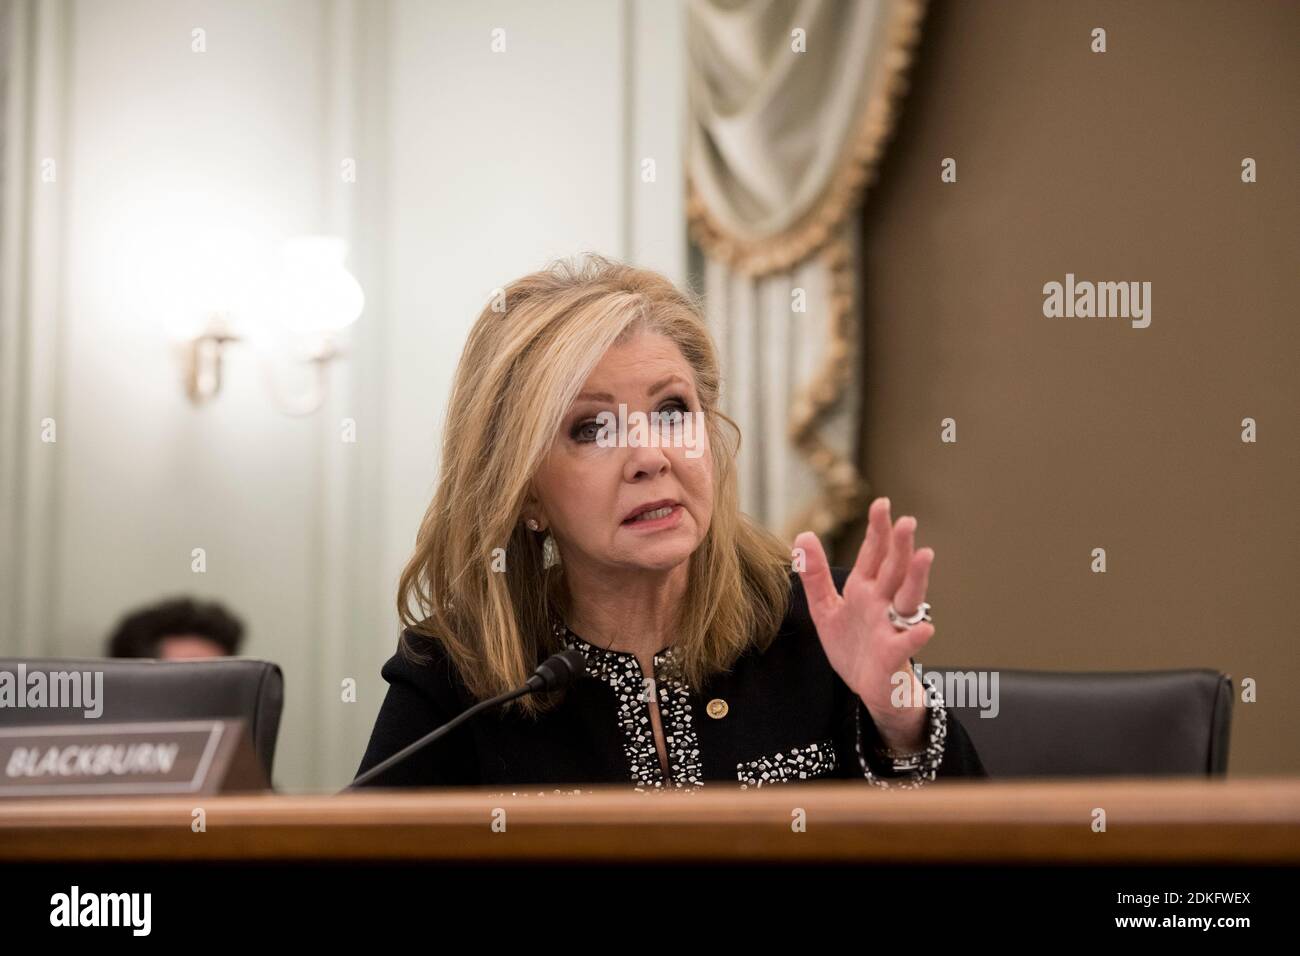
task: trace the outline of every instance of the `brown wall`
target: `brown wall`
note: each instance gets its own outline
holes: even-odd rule
[[[1300,736],[1293,721],[1300,680],[1300,611],[1295,602],[1300,553],[1297,358],[1300,354],[1296,159],[1300,154],[1300,3],[1247,2],[1044,3],[1039,0],[933,2],[902,118],[864,213],[865,423],[862,455],[873,493],[891,496],[895,513],[919,517],[919,545],[937,549],[930,591],[938,629],[925,658],[934,663],[1089,670],[1208,667],[1258,682],[1258,703],[1234,705],[1230,773],[1300,772]],[[1069,273],[1094,281],[1152,282],[1151,327],[1134,329],[1126,319],[1044,318],[1042,286]],[[1240,422],[1249,415],[1258,421],[1258,443],[1242,444]],[[1108,53],[1090,53],[1090,31],[1107,29]],[[958,443],[940,443],[940,420],[956,419]],[[939,181],[944,156],[958,161],[957,183]],[[1240,182],[1240,162],[1257,159],[1258,183]],[[1107,549],[1107,573],[1089,571],[1095,547]]]

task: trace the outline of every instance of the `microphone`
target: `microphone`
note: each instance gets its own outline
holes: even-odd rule
[[[586,673],[586,661],[582,653],[576,647],[569,647],[564,650],[551,656],[538,666],[525,683],[531,693],[556,691],[563,688]]]
[[[435,741],[481,711],[495,707],[517,698],[540,692],[548,692],[562,689],[586,673],[586,660],[577,648],[571,647],[551,656],[538,666],[523,686],[475,704],[450,721],[399,751],[356,778],[341,793],[361,786]]]

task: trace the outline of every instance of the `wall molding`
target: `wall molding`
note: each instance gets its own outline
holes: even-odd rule
[[[11,71],[6,95],[5,190],[0,206],[0,398],[0,596],[0,653],[18,656],[58,655],[61,650],[53,628],[59,522],[60,443],[69,437],[63,429],[63,365],[60,354],[66,301],[64,286],[66,193],[71,171],[67,162],[72,6],[67,0],[13,0]],[[53,418],[56,442],[41,441],[41,421]],[[54,182],[39,182],[45,161],[53,160]]]
[[[322,73],[325,119],[322,132],[322,229],[348,239],[349,265],[367,293],[365,314],[351,330],[346,357],[333,368],[329,396],[319,415],[318,503],[319,529],[315,574],[316,598],[312,612],[316,642],[310,685],[313,696],[317,781],[340,786],[351,780],[368,739],[371,720],[362,690],[376,669],[372,637],[389,632],[396,643],[395,581],[391,590],[382,578],[382,500],[384,344],[387,332],[384,291],[388,148],[387,66],[392,17],[391,0],[330,0],[324,22]],[[342,681],[356,679],[359,697],[356,705],[341,702]],[[340,163],[345,156],[356,160],[356,182],[342,183]],[[346,417],[356,421],[356,443],[341,441],[341,423]]]

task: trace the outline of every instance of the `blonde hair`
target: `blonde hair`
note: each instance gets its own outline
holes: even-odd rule
[[[420,525],[414,553],[399,577],[398,617],[413,632],[440,642],[473,697],[484,700],[523,684],[540,658],[563,648],[552,629],[570,608],[562,563],[544,567],[541,541],[521,525],[521,511],[533,476],[549,451],[565,414],[586,380],[610,346],[638,329],[662,334],[675,342],[693,372],[713,458],[714,498],[710,527],[689,561],[687,590],[677,616],[675,647],[688,681],[696,685],[708,675],[727,670],[748,646],[766,647],[778,630],[789,603],[790,551],[773,535],[739,512],[734,465],[740,439],[739,426],[718,408],[720,381],[717,357],[698,302],[657,273],[590,255],[578,260],[561,260],[511,283],[478,315],[458,365],[448,409],[437,489]],[[518,702],[524,711],[534,715],[550,706],[533,695]],[[495,549],[505,549],[504,573],[494,571]],[[407,656],[422,658],[417,649],[403,641]]]

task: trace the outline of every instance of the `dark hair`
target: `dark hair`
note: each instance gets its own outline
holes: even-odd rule
[[[221,647],[228,657],[238,653],[244,629],[242,622],[216,602],[201,603],[187,597],[168,600],[131,612],[120,621],[109,640],[109,657],[158,657],[162,638],[173,635],[194,634],[210,639]]]

